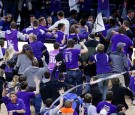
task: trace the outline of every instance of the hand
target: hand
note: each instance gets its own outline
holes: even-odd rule
[[[62,95],[64,94],[64,89],[63,86],[60,90],[59,88],[59,94]]]
[[[56,63],[56,66],[59,67],[61,65],[62,61],[60,61]]]
[[[82,42],[78,43],[82,46],[84,45],[84,42]]]
[[[35,76],[34,81],[38,86],[40,84],[40,80]]]
[[[84,115],[84,109],[83,105],[81,105],[80,110],[80,114],[78,115]]]

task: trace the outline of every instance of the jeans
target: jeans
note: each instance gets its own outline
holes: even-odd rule
[[[79,69],[77,70],[67,70],[66,82],[71,85],[75,85],[73,86],[79,85],[83,83],[82,74],[82,73]],[[82,94],[82,86],[81,86],[77,88],[77,94],[80,95]]]
[[[40,94],[35,95],[35,97],[36,98],[32,99],[32,102],[35,108],[35,112],[36,114],[34,115],[39,115],[40,113],[40,111],[42,103],[42,99]]]
[[[100,91],[102,94],[102,99],[105,100],[106,100],[106,95],[108,91],[108,80],[105,80],[98,83],[98,84]],[[111,75],[112,74],[99,74],[98,76],[99,80],[101,78],[105,78]]]
[[[88,92],[90,92],[90,84],[86,84],[85,88],[86,86],[85,90],[86,94]],[[90,78],[90,76],[86,76],[86,83],[90,83],[91,76]]]

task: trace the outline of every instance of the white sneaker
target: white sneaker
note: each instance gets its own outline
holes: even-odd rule
[[[135,105],[135,100],[134,101],[133,99],[132,104]]]

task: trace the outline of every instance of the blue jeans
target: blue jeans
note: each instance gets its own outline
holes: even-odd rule
[[[86,86],[85,91],[88,92],[90,91],[90,84],[86,84],[85,88]],[[90,76],[86,76],[86,83],[90,83],[91,76],[90,78]]]
[[[108,80],[105,80],[98,83],[98,84],[100,91],[102,94],[102,99],[105,100],[106,100],[106,95],[108,91]],[[99,80],[101,78],[105,78],[111,75],[112,74],[99,74],[98,76]]]
[[[73,86],[79,85],[83,83],[82,74],[82,73],[79,69],[77,70],[73,71],[75,70],[67,70],[66,82],[71,85],[75,85]],[[80,95],[82,94],[82,86],[81,86],[77,88],[77,94]]]

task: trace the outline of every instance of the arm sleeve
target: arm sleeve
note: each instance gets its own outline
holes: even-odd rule
[[[24,41],[26,40],[26,36],[22,33],[18,31],[17,35],[17,39],[18,38]]]
[[[52,26],[48,28],[48,30],[52,30],[57,27],[60,22],[58,21],[56,22],[55,22]]]
[[[123,60],[124,66],[127,71],[128,69],[128,61],[126,56],[124,54]]]
[[[35,96],[35,93],[33,92],[29,92],[28,94],[29,98],[31,98]]]
[[[93,106],[91,109],[91,106],[89,106],[88,111],[88,115],[98,115],[97,112],[96,107]]]
[[[23,101],[22,99],[20,105],[21,103],[21,109],[26,110],[26,107]]]
[[[5,105],[9,103],[10,101],[10,99],[6,96],[4,97],[2,97],[2,101],[3,101]]]
[[[20,56],[18,56],[16,66],[19,67],[20,67],[21,63],[21,59]]]

